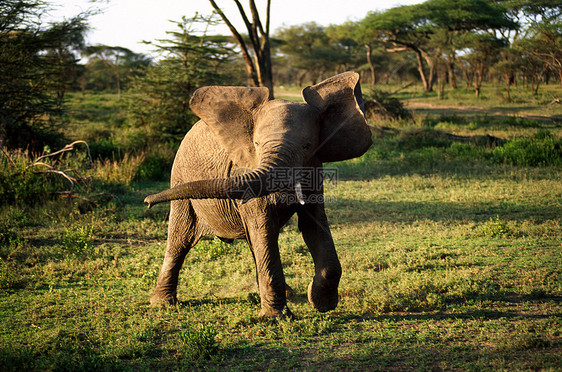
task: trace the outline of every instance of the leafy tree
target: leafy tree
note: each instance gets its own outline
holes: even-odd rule
[[[366,59],[368,67],[369,67],[371,84],[374,85],[377,83],[376,69],[373,57],[373,50],[375,45],[380,45],[381,43],[379,40],[380,36],[379,31],[370,27],[369,26],[367,21],[363,20],[357,24],[353,31],[353,37],[355,41],[364,46],[366,53]]]
[[[562,21],[549,23],[545,22],[538,24],[535,28],[535,32],[530,40],[531,42],[528,46],[528,50],[532,56],[541,60],[548,69],[558,76],[559,81],[562,86]]]
[[[357,35],[357,31],[358,25],[354,22],[349,21],[339,25],[331,25],[326,28],[326,33],[337,57],[335,60],[336,64],[337,72],[348,70],[352,68],[358,68],[364,64],[364,46],[358,38]]]
[[[279,47],[279,51],[285,56],[286,64],[299,71],[297,79],[297,85],[302,85],[304,80],[307,76],[314,85],[325,73],[337,71],[337,66],[344,65],[349,61],[349,46],[355,42],[348,38],[336,38],[336,30],[332,30],[332,39],[328,34],[326,28],[314,22],[310,22],[302,25],[296,25],[278,29],[275,36],[285,42]]]
[[[381,13],[370,13],[363,21],[364,26],[378,32],[379,38],[385,44],[388,51],[411,51],[415,53],[418,64],[418,70],[426,91],[432,91],[434,79],[438,72],[442,72],[443,66],[447,66],[450,78],[454,75],[451,69],[455,59],[455,52],[460,48],[459,40],[469,32],[484,31],[501,28],[514,29],[517,25],[506,17],[504,9],[484,0],[461,0],[453,2],[446,0],[429,0],[421,4],[391,8]]]
[[[433,77],[435,73],[433,61],[430,57],[427,44],[432,31],[428,24],[428,16],[425,9],[419,5],[412,5],[410,6],[400,6],[388,9],[383,12],[370,12],[362,22],[363,26],[378,36],[379,40],[388,52],[392,52],[411,51],[415,53],[418,66],[419,75],[426,91],[433,91]],[[427,71],[426,65],[429,65],[429,71]]]
[[[112,78],[119,100],[121,96],[121,87],[124,73],[130,73],[136,69],[145,67],[149,65],[151,61],[148,57],[142,54],[135,53],[126,48],[117,46],[97,45],[85,48],[83,52],[84,56],[88,57],[88,65],[92,71],[99,70],[102,65],[107,75],[108,71]]]
[[[83,46],[83,35],[87,27],[85,14],[79,15],[69,20],[44,26],[41,22],[41,15],[49,9],[47,3],[40,0],[3,0],[0,5],[0,148],[6,146],[11,148],[26,147],[36,151],[41,150],[45,144],[56,142],[56,130],[63,107],[64,94],[74,73],[76,65],[75,52]]]
[[[471,84],[478,99],[480,96],[482,83],[491,66],[497,61],[498,55],[497,51],[504,47],[506,44],[504,40],[498,39],[489,34],[484,34],[472,33],[464,37],[465,44],[470,48],[470,53],[467,54],[462,58],[467,61],[471,68]]]
[[[560,49],[558,38],[560,33],[560,19],[562,15],[562,3],[557,0],[495,0],[494,2],[503,8],[507,16],[514,22],[520,25],[515,29],[501,29],[497,30],[505,40],[509,40],[510,46],[501,50],[501,59],[494,68],[504,78],[508,99],[510,99],[509,87],[517,82],[516,78],[517,72],[522,72],[525,77],[531,84],[531,90],[536,93],[543,77],[548,77],[548,73],[552,72],[562,79],[555,66],[560,57],[555,56]]]
[[[183,17],[181,21],[173,22],[177,27],[177,31],[167,32],[172,38],[151,43],[162,56],[159,61],[147,69],[145,74],[132,79],[130,92],[130,112],[133,118],[134,126],[146,132],[147,136],[144,140],[153,139],[159,141],[178,143],[197,119],[189,109],[189,100],[193,92],[199,87],[218,84],[240,84],[243,80],[235,51],[231,48],[232,42],[229,37],[217,35],[208,35],[206,30],[209,25],[217,23],[215,16],[204,16],[196,15],[191,18]]]

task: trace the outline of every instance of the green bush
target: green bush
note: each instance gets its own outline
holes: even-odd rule
[[[185,355],[190,359],[195,361],[196,360],[209,359],[219,351],[219,346],[216,340],[217,331],[212,326],[206,325],[201,325],[197,326],[188,326],[187,329],[180,332],[180,338],[183,343],[184,351]]]
[[[500,147],[496,147],[493,152],[494,159],[498,162],[522,166],[558,166],[562,165],[562,139],[556,138],[548,131],[542,129],[532,138],[526,138],[516,139],[508,142],[504,145]]]
[[[135,177],[136,180],[162,180],[169,179],[171,171],[171,168],[175,154],[172,149],[163,147],[158,147],[144,154],[144,158],[138,168]]]
[[[391,120],[408,120],[412,118],[412,115],[410,111],[404,107],[403,103],[398,99],[392,96],[392,93],[383,91],[376,89],[372,89],[363,95],[365,102],[365,106],[366,114],[369,119],[381,118]]]
[[[62,238],[63,248],[67,255],[74,258],[86,256],[91,249],[94,235],[93,224],[77,224],[65,230]]]
[[[506,221],[499,218],[499,216],[494,217],[496,218],[491,218],[480,226],[479,229],[482,235],[489,237],[496,238],[508,237],[513,235],[514,233]]]
[[[62,185],[62,181],[43,173],[35,173],[39,170],[30,166],[32,163],[27,153],[19,151],[9,153],[4,151],[0,155],[0,204],[11,204],[15,203],[30,204],[37,204],[38,201],[46,200],[52,192],[59,189]]]

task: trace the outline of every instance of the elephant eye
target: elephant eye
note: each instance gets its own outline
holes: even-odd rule
[[[256,140],[254,143],[255,146],[259,146],[259,144]]]
[[[309,142],[303,145],[303,149],[307,150],[311,148],[312,147],[312,143]]]

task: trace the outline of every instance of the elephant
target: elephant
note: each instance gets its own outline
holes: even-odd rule
[[[371,131],[366,121],[358,73],[349,70],[302,90],[303,103],[269,98],[269,89],[264,87],[207,86],[194,91],[190,101],[190,109],[201,119],[187,133],[181,143],[172,166],[170,189],[145,197],[149,208],[158,203],[171,201],[167,244],[163,262],[151,300],[151,305],[164,306],[176,304],[179,271],[188,252],[204,235],[213,235],[227,242],[246,238],[254,258],[261,306],[260,318],[293,317],[287,305],[287,293],[290,289],[285,280],[279,251],[278,238],[281,229],[293,214],[297,213],[299,229],[313,259],[315,272],[307,291],[308,301],[320,313],[335,309],[338,303],[338,290],[342,269],[335,248],[324,207],[322,171],[324,162],[340,161],[362,156],[372,144]]]

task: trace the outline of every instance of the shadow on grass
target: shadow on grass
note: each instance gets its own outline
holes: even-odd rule
[[[333,209],[334,213],[330,213],[331,224],[357,224],[375,221],[391,223],[411,223],[422,220],[428,220],[436,222],[452,222],[456,221],[473,222],[483,222],[500,215],[502,219],[521,222],[533,218],[537,223],[542,220],[559,219],[562,214],[562,207],[556,205],[542,206],[522,205],[514,202],[488,203],[432,201],[395,201],[377,200],[375,195],[372,200],[365,201],[339,197],[334,201],[327,204],[327,210]]]

